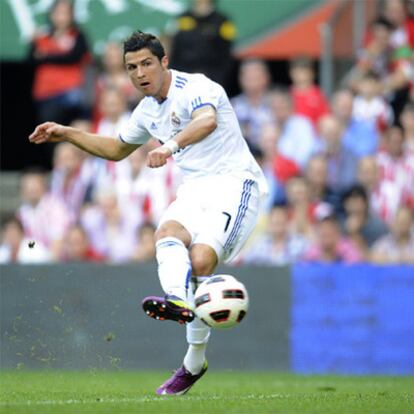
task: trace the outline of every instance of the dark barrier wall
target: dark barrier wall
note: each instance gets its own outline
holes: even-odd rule
[[[377,267],[368,265],[348,266],[297,265],[292,268],[292,276],[288,269],[272,268],[221,268],[220,272],[233,274],[245,283],[249,291],[251,308],[240,326],[228,331],[214,331],[208,351],[209,364],[215,369],[254,369],[289,370],[300,373],[347,373],[414,374],[414,267],[394,266]],[[117,266],[97,265],[4,266],[0,268],[1,320],[1,367],[89,369],[97,368],[148,369],[174,369],[181,363],[186,347],[184,327],[170,322],[158,322],[146,317],[140,308],[140,299],[149,294],[161,294],[155,264]]]
[[[179,366],[186,351],[185,328],[171,322],[158,322],[147,317],[140,308],[141,299],[148,294],[161,294],[155,263],[147,265],[131,265],[121,266],[93,265],[1,266],[1,367],[88,369],[98,368],[147,369],[173,369]],[[221,273],[231,273],[244,282],[249,291],[251,307],[241,325],[231,330],[213,332],[207,355],[211,366],[217,369],[270,369],[289,370],[290,278],[288,269],[256,268],[223,268]]]
[[[366,265],[344,266],[298,265],[293,268],[291,347],[292,368],[295,372],[306,373],[324,373],[328,372],[366,374],[370,373],[389,374],[414,374],[414,267],[402,266],[388,266],[378,267]]]

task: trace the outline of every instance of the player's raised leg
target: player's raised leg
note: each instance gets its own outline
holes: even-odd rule
[[[142,306],[147,315],[158,320],[172,320],[183,324],[187,322],[191,322],[194,318],[194,314],[192,308],[187,301],[187,297],[192,269],[188,249],[191,240],[191,236],[183,226],[175,221],[168,221],[163,223],[156,233],[156,254],[158,265],[158,273],[161,285],[165,293],[165,297],[152,296],[146,297],[143,301]]]

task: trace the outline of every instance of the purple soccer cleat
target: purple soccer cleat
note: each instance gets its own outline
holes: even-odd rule
[[[185,301],[175,296],[167,295],[164,297],[150,296],[145,298],[142,303],[143,311],[150,317],[159,320],[172,320],[182,324],[184,324],[193,320],[195,316],[192,310]]]
[[[208,368],[208,364],[206,360],[202,369],[199,374],[194,375],[190,372],[186,370],[184,366],[175,371],[174,375],[158,388],[156,392],[159,395],[182,395],[188,392],[193,385],[204,375]]]

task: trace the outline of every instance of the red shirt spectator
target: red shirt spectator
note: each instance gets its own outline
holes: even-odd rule
[[[311,120],[314,126],[316,127],[319,120],[322,116],[328,114],[330,110],[328,103],[323,93],[317,85],[313,85],[305,90],[292,87],[291,91],[293,99],[294,107],[294,112],[304,116]]]
[[[87,110],[85,102],[84,77],[85,64],[90,60],[86,39],[74,21],[73,8],[72,2],[68,0],[55,0],[49,14],[50,28],[47,33],[39,34],[33,39],[30,52],[30,60],[35,66],[35,71],[33,89],[33,95],[36,107],[38,121],[43,122],[51,120],[64,124],[68,124],[78,117],[86,115]]]
[[[75,224],[68,230],[65,236],[62,257],[63,261],[74,262],[102,262],[106,259],[103,255],[94,250],[90,243],[88,236],[84,229],[81,225]]]
[[[291,92],[293,101],[294,113],[307,117],[313,124],[316,128],[319,120],[322,116],[328,114],[330,111],[328,102],[320,88],[314,83],[314,71],[312,63],[310,59],[306,57],[300,57],[293,60],[290,65],[290,74],[293,84],[291,88]]]
[[[78,29],[72,28],[58,38],[49,33],[45,34],[39,35],[34,39],[32,47],[32,55],[37,67],[35,74],[33,90],[33,95],[35,99],[44,99],[64,93],[68,90],[81,87],[84,81],[84,65],[88,60],[86,40],[82,33]]]

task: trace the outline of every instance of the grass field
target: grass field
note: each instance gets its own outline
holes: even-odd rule
[[[0,412],[10,414],[52,413],[61,414],[73,413],[84,414],[114,413],[118,414],[155,413],[159,414],[170,413],[184,414],[209,413],[215,414],[246,413],[252,414],[261,413],[359,413],[363,414],[376,413],[414,413],[414,377],[349,377],[327,376],[297,376],[284,374],[248,372],[215,372],[211,370],[185,397],[159,397],[154,394],[154,389],[168,377],[169,373],[151,372],[32,372],[17,371],[2,373],[0,385]]]

